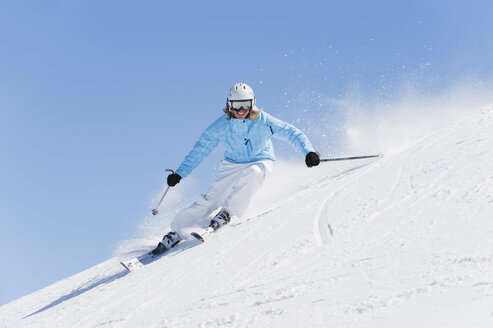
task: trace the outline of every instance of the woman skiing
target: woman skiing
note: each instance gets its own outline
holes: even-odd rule
[[[244,83],[237,83],[229,91],[223,115],[209,126],[204,132],[176,171],[167,177],[167,184],[172,187],[179,183],[181,179],[186,177],[219,143],[225,147],[225,154],[214,180],[205,194],[200,196],[189,208],[185,209],[176,215],[170,224],[172,231],[166,234],[152,253],[157,255],[173,247],[181,241],[190,238],[190,233],[198,228],[211,227],[215,230],[228,223],[232,217],[242,217],[255,193],[261,188],[265,179],[272,170],[275,158],[271,137],[289,142],[299,149],[305,156],[305,162],[308,167],[317,166],[320,162],[320,158],[303,132],[288,123],[284,122],[257,108],[254,93],[250,86]],[[210,221],[210,214],[219,209],[218,213]]]

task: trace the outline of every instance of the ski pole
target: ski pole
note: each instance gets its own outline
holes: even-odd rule
[[[162,203],[164,199],[170,188],[169,184],[168,186],[164,192],[159,202],[159,203],[156,208],[152,210],[152,214],[154,215],[158,214],[158,210]],[[168,171],[174,174],[174,171],[171,169],[167,169],[164,171]]]
[[[379,157],[381,155],[368,155],[364,156],[356,156],[350,157],[336,158],[320,159],[320,162],[325,162],[338,161],[351,160],[362,159]]]

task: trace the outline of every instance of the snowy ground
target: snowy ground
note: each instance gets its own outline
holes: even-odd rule
[[[341,327],[493,327],[493,111],[491,107],[458,119],[379,159],[325,164],[313,169],[279,166],[276,174],[258,197],[247,218],[222,229],[202,245],[172,254],[129,275],[118,265],[119,258],[114,258],[27,296],[0,307],[0,327]],[[137,253],[154,246],[156,239],[138,241]]]

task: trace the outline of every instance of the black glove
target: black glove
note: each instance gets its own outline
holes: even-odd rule
[[[314,152],[310,152],[306,155],[305,162],[308,168],[309,167],[318,166],[320,162],[320,155]]]
[[[181,179],[181,176],[175,173],[171,173],[173,174],[169,174],[167,178],[167,184],[172,187],[179,183]]]

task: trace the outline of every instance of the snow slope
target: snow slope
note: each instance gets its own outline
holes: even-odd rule
[[[139,271],[128,274],[121,268],[116,257],[34,293],[0,307],[0,327],[493,327],[493,122],[493,107],[467,115],[416,140],[411,144],[378,160],[352,161],[325,164],[313,169],[279,165],[277,172],[258,197],[246,219],[231,224],[214,235],[202,245],[171,254]],[[157,241],[151,238],[141,242],[134,254],[148,249]]]

